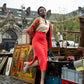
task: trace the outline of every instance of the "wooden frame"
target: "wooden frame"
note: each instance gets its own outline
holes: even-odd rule
[[[11,76],[18,79],[23,80],[32,84],[35,84],[36,70],[35,68],[30,68],[28,69],[28,73],[24,73],[23,69],[24,67],[24,63],[25,61],[29,62],[27,61],[32,61],[33,59],[33,49],[31,45],[25,44],[23,45],[16,45],[14,49],[13,57],[11,71]]]
[[[68,34],[75,34],[74,47],[75,47],[76,38],[76,34],[79,34],[79,42],[77,43],[80,43],[80,32],[68,31],[63,31],[63,40],[64,38],[64,34],[66,34],[66,49],[67,47]],[[62,48],[63,46],[63,41],[62,43]],[[79,47],[79,46],[78,45],[78,47]]]
[[[2,57],[2,60],[0,64],[0,73],[7,60],[8,56],[4,57]]]
[[[2,61],[2,57],[0,57],[0,64]]]

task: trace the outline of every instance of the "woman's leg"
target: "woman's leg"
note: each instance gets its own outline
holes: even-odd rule
[[[28,69],[28,68],[32,67],[37,66],[39,65],[39,61],[37,60],[35,61],[30,65],[28,67],[27,63],[28,65],[28,62],[24,62],[25,66],[24,69],[24,73],[26,73]],[[46,70],[42,72],[41,73],[41,79],[40,84],[44,84],[45,80],[45,78]]]
[[[36,60],[28,67],[31,68],[29,67],[34,67],[39,65],[39,61],[37,60]]]
[[[41,79],[40,84],[44,84],[45,80],[45,78],[46,70],[42,72],[41,73]]]
[[[28,62],[24,62],[25,67],[24,68],[24,73],[26,73],[29,67],[30,68],[36,66],[40,65],[39,64],[38,60],[34,61],[31,65],[28,66]]]

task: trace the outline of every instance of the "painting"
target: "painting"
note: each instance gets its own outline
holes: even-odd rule
[[[24,62],[28,62],[33,60],[33,49],[31,45],[23,44],[25,45],[16,45],[14,49],[13,57],[11,71],[11,76],[18,79],[26,81],[32,84],[36,83],[35,82],[36,70],[35,68],[29,68],[27,73],[24,73],[23,67],[24,69]]]
[[[8,56],[4,57],[2,57],[0,61],[0,73],[5,64],[7,60]]]
[[[28,44],[29,42],[29,35],[26,33],[22,33],[21,43],[24,44]]]
[[[8,60],[6,68],[5,75],[9,76],[10,74],[11,65],[12,61],[12,57],[9,57]]]

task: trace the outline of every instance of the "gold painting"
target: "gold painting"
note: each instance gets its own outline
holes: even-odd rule
[[[16,78],[19,79],[24,80],[31,83],[32,84],[36,83],[35,82],[36,70],[35,68],[29,68],[27,73],[24,73],[24,69],[23,71],[24,66],[24,62],[27,61],[28,62],[33,60],[33,49],[31,45],[23,44],[25,45],[16,45],[14,49],[13,57],[11,71],[11,76]]]

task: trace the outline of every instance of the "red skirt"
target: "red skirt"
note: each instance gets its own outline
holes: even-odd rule
[[[36,60],[40,61],[39,62],[39,66],[37,66],[37,68],[40,67],[38,68],[42,71],[41,72],[46,70],[47,68],[47,51],[48,47],[46,37],[46,33],[42,32],[36,32],[32,40],[32,44],[34,53],[34,60],[33,61],[28,63],[28,65],[30,65]]]

